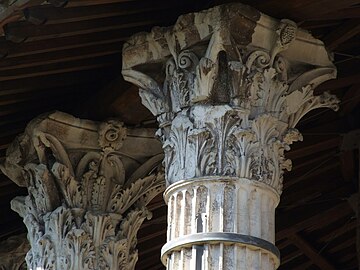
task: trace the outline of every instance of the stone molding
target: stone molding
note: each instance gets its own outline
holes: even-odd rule
[[[168,206],[168,219],[167,242],[162,249],[162,262],[169,269],[196,269],[196,261],[202,261],[200,269],[276,269],[280,265],[279,252],[275,245],[275,209],[279,202],[279,196],[275,190],[263,183],[242,178],[231,177],[209,178],[204,177],[187,181],[182,181],[169,186],[164,194],[164,198]],[[257,260],[261,260],[261,267],[256,268],[254,264]]]
[[[164,176],[160,166],[163,156],[159,142],[153,136],[153,130],[141,129],[127,129],[120,121],[112,120],[101,123],[78,119],[63,113],[57,112],[35,118],[28,126],[24,134],[17,138],[7,150],[7,156],[1,170],[19,185],[27,187],[29,195],[25,197],[16,197],[11,203],[12,209],[21,215],[27,228],[31,248],[26,257],[27,264],[30,269],[125,269],[134,270],[137,259],[136,235],[143,221],[151,218],[151,212],[145,207],[153,198],[164,190]]]
[[[207,176],[228,176],[252,179],[270,185],[280,194],[282,190],[283,170],[291,170],[291,161],[285,158],[284,153],[294,141],[302,140],[302,136],[295,127],[301,118],[310,111],[319,108],[330,108],[337,110],[339,102],[335,96],[325,93],[319,96],[314,96],[314,88],[321,83],[336,76],[336,71],[322,43],[303,30],[297,28],[296,23],[286,19],[277,21],[247,6],[239,4],[227,4],[197,13],[182,15],[172,28],[154,28],[151,33],[140,33],[134,36],[123,46],[123,74],[125,79],[138,85],[143,104],[157,117],[160,127],[157,134],[162,139],[165,156],[166,179],[168,184],[183,180]]]

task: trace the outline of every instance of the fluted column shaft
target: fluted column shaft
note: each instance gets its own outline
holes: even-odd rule
[[[222,177],[222,178],[202,178],[175,184],[169,187],[165,194],[165,199],[168,205],[168,222],[167,243],[163,249],[163,256],[168,255],[167,269],[237,269],[241,270],[254,269],[275,269],[279,264],[279,252],[273,245],[274,241],[275,211],[279,198],[275,191],[265,185],[243,178]]]

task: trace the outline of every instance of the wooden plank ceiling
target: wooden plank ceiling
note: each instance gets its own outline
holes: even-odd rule
[[[156,125],[152,116],[140,103],[136,89],[123,81],[120,76],[122,43],[131,35],[140,31],[147,31],[156,25],[172,25],[180,14],[203,9],[226,2],[221,0],[210,1],[140,0],[52,0],[47,2],[26,0],[18,0],[4,13],[0,14],[0,66],[0,158],[4,157],[6,148],[18,133],[22,132],[28,121],[41,113],[55,109],[65,111],[80,117],[99,120],[109,117],[119,117],[129,125],[148,126]],[[299,123],[299,128],[304,135],[304,142],[296,143],[287,156],[293,160],[293,171],[285,175],[284,192],[277,213],[277,243],[282,255],[281,269],[331,269],[344,270],[359,269],[356,254],[356,216],[347,199],[358,190],[359,155],[355,150],[343,148],[344,134],[360,128],[360,70],[359,66],[360,24],[360,0],[244,0],[243,3],[252,5],[265,13],[278,18],[289,18],[325,41],[327,46],[334,54],[334,60],[338,69],[338,79],[325,83],[317,89],[317,93],[328,91],[338,96],[342,100],[340,112],[335,113],[329,110],[314,111]],[[166,207],[159,195],[150,206],[155,216],[151,221],[145,222],[139,233],[139,261],[136,269],[164,269],[159,260],[160,249],[165,241]],[[25,231],[20,218],[9,209],[9,202],[14,196],[27,193],[0,174],[0,240]]]

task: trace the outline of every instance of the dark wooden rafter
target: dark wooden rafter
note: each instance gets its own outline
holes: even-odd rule
[[[336,270],[336,269],[324,256],[320,255],[318,251],[313,248],[309,242],[308,242],[302,237],[298,234],[294,234],[290,236],[289,237],[289,238],[293,244],[297,246],[311,261],[321,269],[332,270]]]
[[[168,1],[162,0],[148,1],[142,0],[140,1],[119,2],[88,6],[81,6],[65,8],[63,9],[55,7],[52,4],[30,7],[24,10],[24,15],[27,21],[36,24],[55,24],[81,21],[86,20],[90,20],[109,17],[134,14],[145,12],[151,13],[160,11],[162,6],[167,8],[169,5]],[[180,6],[179,3],[172,1],[174,6]]]
[[[350,7],[341,9],[318,16],[319,15],[312,17],[314,18],[308,18],[307,21],[308,21],[315,20],[313,21],[320,20],[325,20],[323,21],[332,20],[338,20],[349,19],[360,18],[360,7],[358,6],[354,6],[356,7]]]
[[[355,71],[355,75],[353,71],[347,76],[340,77],[335,80],[332,80],[325,82],[315,89],[315,94],[319,94],[325,91],[329,91],[338,89],[351,86],[354,84],[358,84],[360,80],[360,73]]]
[[[327,250],[328,253],[335,253],[341,251],[341,250],[353,245],[354,247],[356,244],[356,238],[352,237],[350,237],[342,241],[340,242],[342,243],[337,243],[331,247],[330,246]],[[355,230],[354,231],[355,233]]]
[[[290,236],[297,233],[305,228],[313,226],[315,223],[319,227],[334,221],[341,217],[351,214],[352,212],[347,202],[342,202],[335,205],[330,209],[324,205],[322,205],[322,208],[307,207],[299,211],[294,212],[293,216],[288,213],[284,213],[283,216],[278,217],[279,223],[282,224],[281,220],[287,219],[292,221],[281,227],[279,225],[276,234],[276,239],[277,241]]]
[[[339,10],[350,7],[351,6],[359,3],[358,0],[349,0],[335,1],[319,0],[317,1],[311,1],[309,2],[311,3],[298,6],[297,15],[298,16],[307,20],[313,18],[325,16],[333,10]],[[325,7],[326,4],[326,9]]]
[[[324,243],[328,243],[328,242],[333,240],[338,237],[339,237],[345,233],[352,230],[357,227],[356,223],[356,219],[354,218],[349,220],[351,221],[344,224],[340,227],[335,230],[331,231],[331,233],[329,234],[323,235],[322,237],[318,238],[318,241]]]
[[[122,48],[122,41],[117,41],[109,43],[100,45],[94,45],[86,46],[80,50],[68,49],[63,50],[59,51],[46,52],[42,53],[38,60],[34,62],[34,57],[37,56],[32,54],[16,57],[8,57],[0,61],[0,71],[16,70],[21,68],[34,67],[56,63],[66,62],[71,61],[84,59],[116,54],[120,55]]]
[[[303,255],[303,251],[299,249],[297,249],[293,251],[286,255],[281,257],[281,262],[283,265]]]
[[[286,209],[287,211],[294,208],[308,205],[310,207],[320,204],[325,201],[328,201],[332,203],[341,201],[352,193],[353,185],[349,183],[346,185],[341,185],[339,188],[338,178],[329,178],[325,179],[322,179],[312,184],[315,186],[308,185],[299,191],[299,187],[295,187],[290,191],[286,191],[284,195],[284,203],[280,202],[279,209]]]
[[[345,115],[351,113],[360,103],[360,84],[353,84],[352,86],[348,88],[345,94],[342,99],[342,105],[340,109],[340,111],[341,115]]]
[[[68,7],[87,6],[107,4],[123,2],[128,2],[137,1],[135,0],[100,0],[102,1],[94,0],[50,0],[50,3],[54,4],[57,3],[62,3],[62,5],[61,6]]]
[[[67,73],[36,76],[35,78],[24,78],[20,80],[10,80],[1,82],[1,86],[0,93],[7,90],[11,90],[16,93],[21,92],[25,92],[32,89],[44,89],[54,87],[64,87],[72,85],[75,83],[89,83],[91,82],[98,83],[102,80],[106,80],[106,78],[110,78],[110,74],[120,72],[110,68],[105,68],[103,69],[99,69],[76,71],[69,72]]]
[[[299,265],[298,265],[295,267],[291,268],[291,270],[300,270],[309,269],[309,266],[310,268],[313,264],[312,261],[307,261],[303,263]]]
[[[324,37],[323,36],[323,40],[328,48],[331,50],[335,50],[338,46],[351,38],[356,35],[360,32],[360,19],[351,19],[340,25],[340,26]]]
[[[338,145],[340,141],[340,137],[336,137],[334,138],[330,138],[326,140],[318,140],[318,142],[317,143],[313,143],[305,142],[295,146],[296,148],[286,154],[287,158],[293,160],[304,157],[308,155],[312,152],[319,152],[324,150],[328,150]]]
[[[166,24],[166,22],[171,21],[176,17],[176,9],[172,8],[164,8],[164,10],[156,16],[151,13],[144,12],[144,13],[110,17],[103,18],[85,21],[64,23],[63,24],[45,25],[34,26],[33,24],[25,21],[21,21],[7,24],[4,28],[6,39],[15,42],[31,41],[72,36],[84,34],[93,33],[119,29],[124,29],[131,27],[142,26],[152,24]]]
[[[334,157],[330,157],[327,159],[316,165],[305,173],[297,177],[295,177],[284,182],[283,187],[284,185],[284,190],[285,190],[297,184],[320,175],[328,171],[332,171],[340,167],[338,163],[339,162],[330,162],[333,161],[336,157],[335,155]]]
[[[7,70],[1,71],[0,76],[0,82],[5,81],[16,80],[33,77],[43,76],[73,72],[91,70],[111,67],[116,65],[119,60],[120,62],[120,55],[119,53],[113,54],[94,57],[84,59],[74,60],[67,62],[54,63],[46,64],[40,66],[35,70],[31,67],[26,67],[13,70]],[[101,60],[97,59],[101,57]]]

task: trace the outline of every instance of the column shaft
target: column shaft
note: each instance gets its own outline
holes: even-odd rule
[[[201,178],[176,183],[167,188],[165,195],[165,200],[168,205],[168,222],[167,243],[162,250],[162,256],[165,264],[167,256],[171,258],[167,265],[169,269],[197,269],[201,270],[212,269],[275,269],[279,264],[279,253],[274,244],[275,209],[279,201],[279,197],[276,191],[263,184],[242,178],[221,177],[223,178]]]

